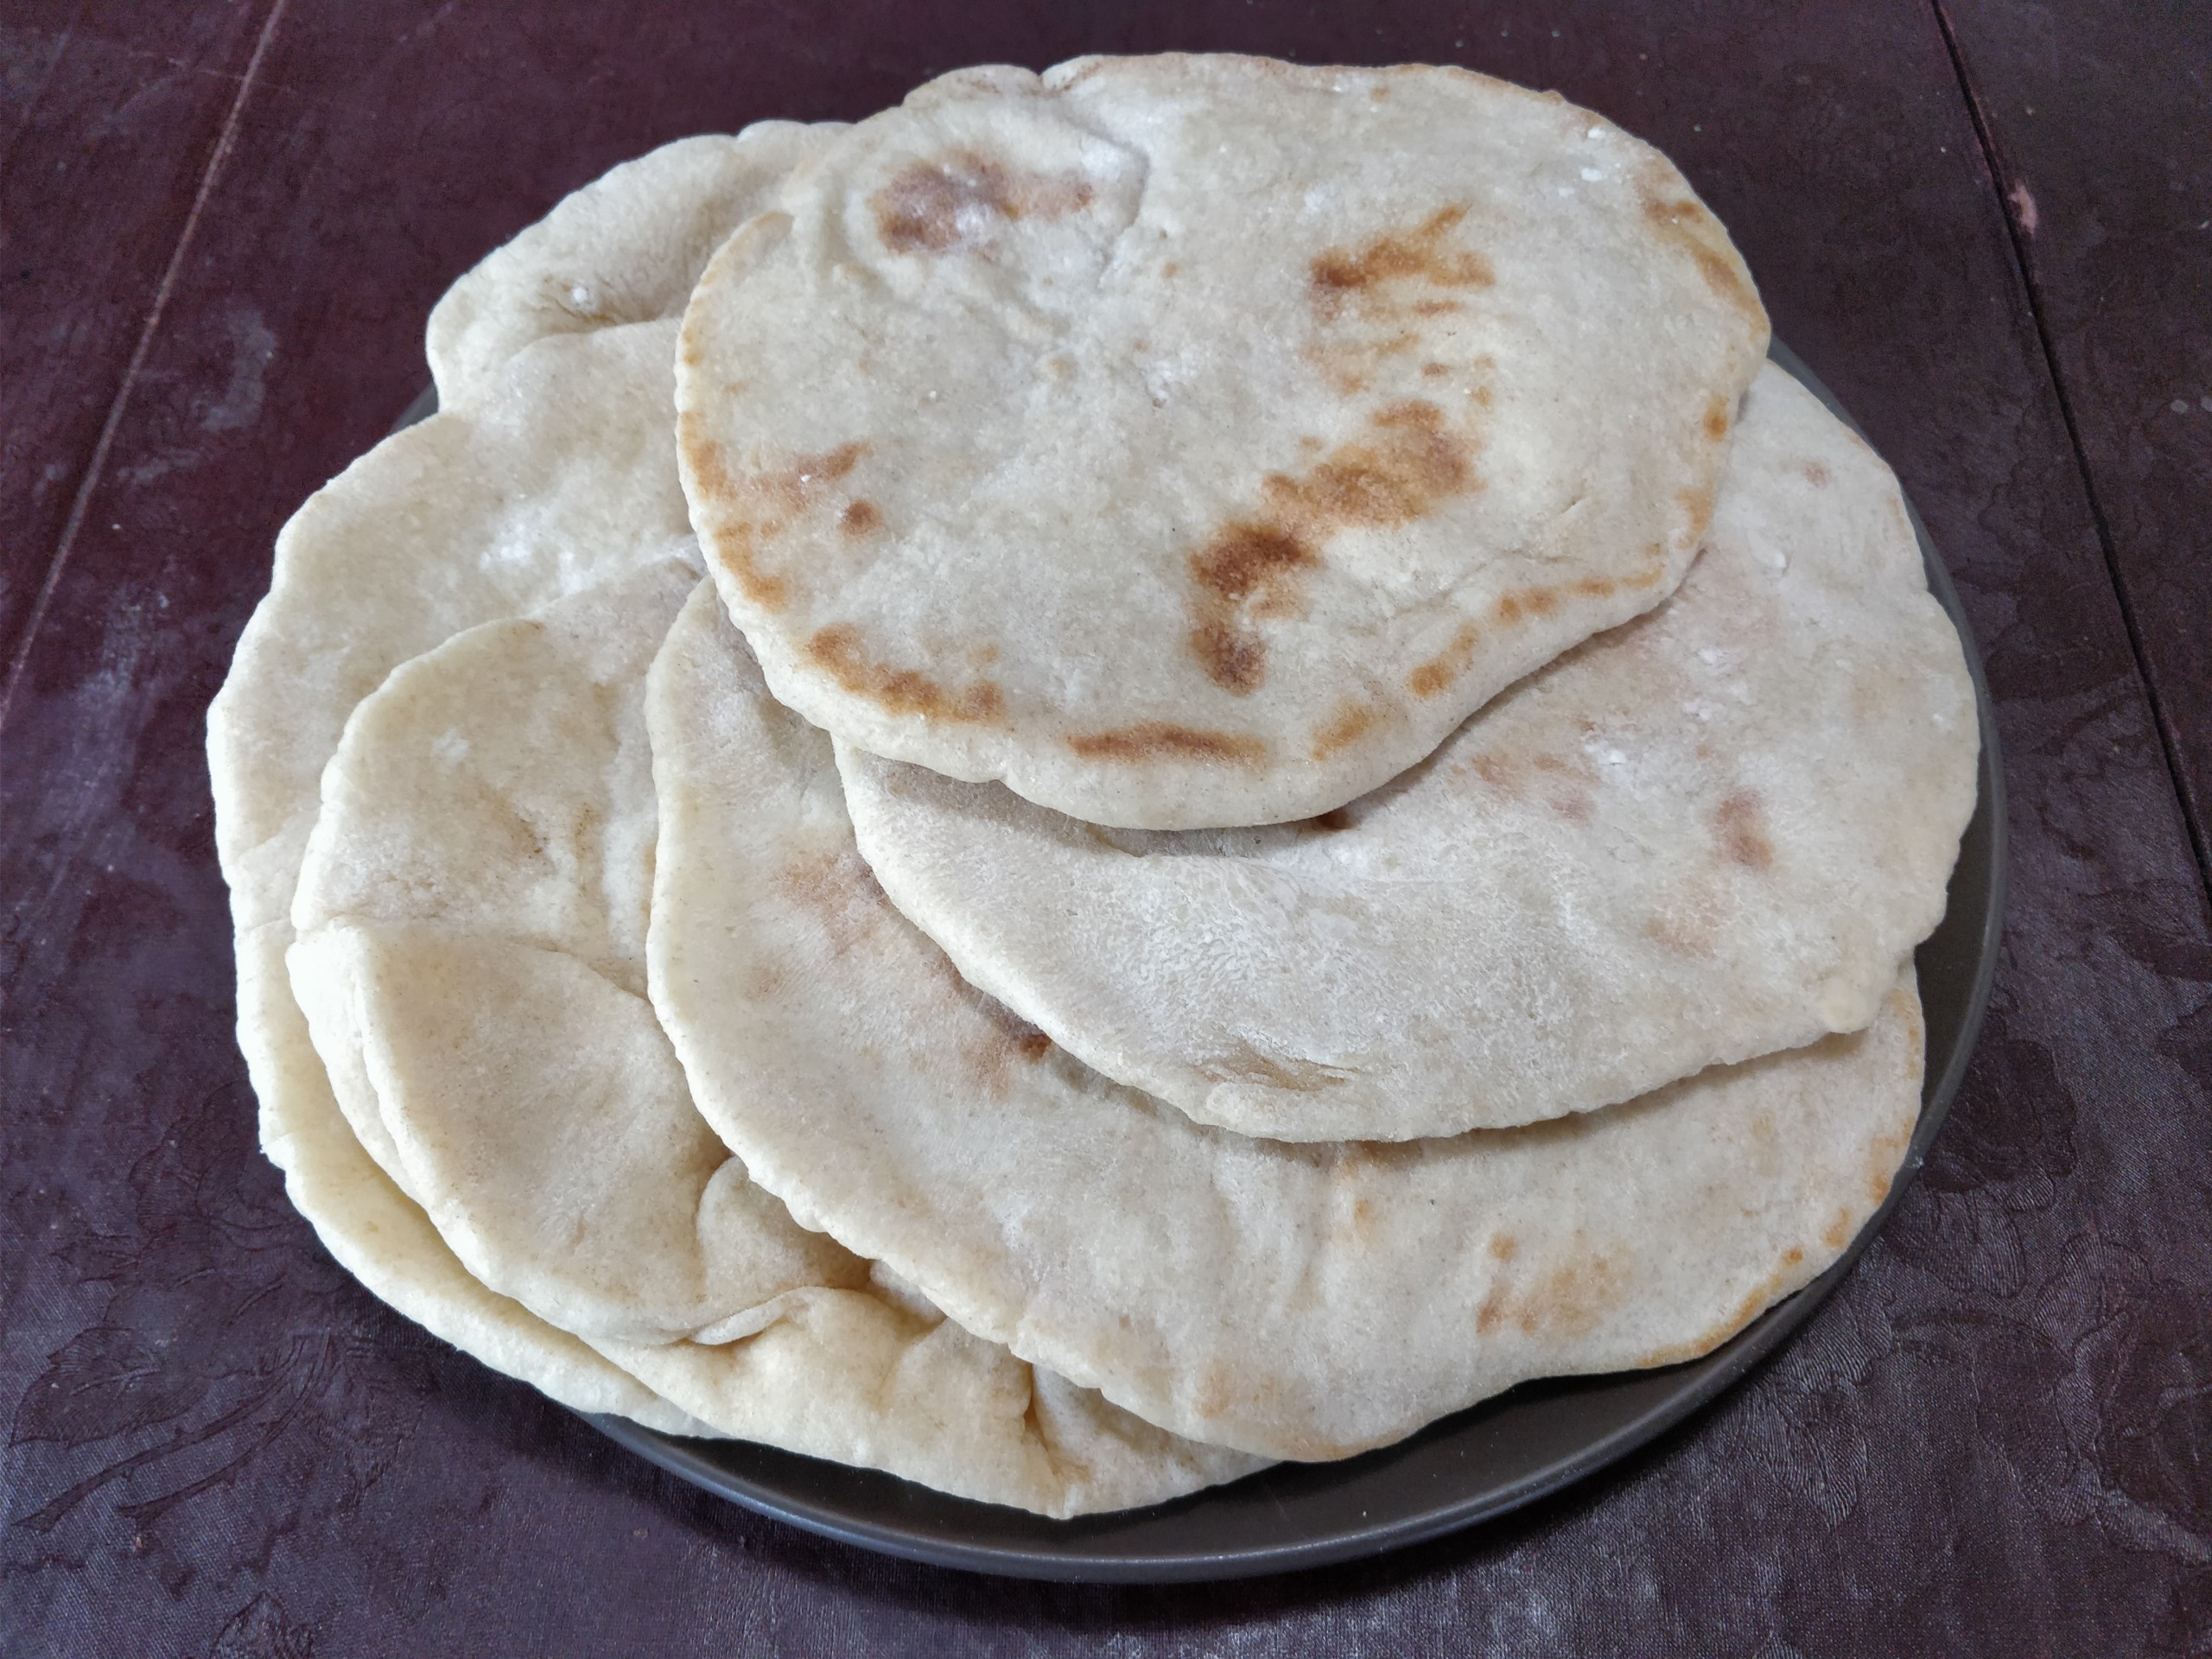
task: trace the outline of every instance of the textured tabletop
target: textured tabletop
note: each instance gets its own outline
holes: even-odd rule
[[[1771,4],[1021,3],[1015,0],[493,4],[493,0],[19,0],[0,13],[0,1654],[31,1656],[702,1654],[2152,1654],[2212,1652],[2212,960],[2204,864],[2212,749],[2212,16],[2202,5],[1905,0]],[[575,186],[658,142],[769,117],[856,118],[954,65],[1177,48],[1255,51],[1314,61],[1451,60],[1567,93],[1667,149],[1732,230],[1784,338],[1847,404],[1901,475],[1950,565],[1988,659],[2012,787],[2012,902],[1994,1005],[1966,1088],[1927,1167],[1856,1273],[1799,1337],[1725,1400],[1592,1481],[1501,1522],[1392,1557],[1287,1579],[1167,1591],[1030,1586],[906,1566],[821,1541],[702,1497],[388,1313],[327,1258],[255,1147],[252,1100],[232,1038],[231,933],[213,848],[202,721],[288,513],[384,431],[423,385],[423,319],[452,277]]]

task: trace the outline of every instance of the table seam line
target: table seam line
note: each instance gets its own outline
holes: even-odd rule
[[[2158,683],[2150,667],[2136,608],[2117,556],[2116,547],[2037,288],[2029,251],[2004,190],[2004,176],[1992,131],[1943,0],[1929,0],[1978,142],[2025,296],[2030,317],[2081,480],[2100,550],[2143,689],[2205,902],[2212,906],[2212,848],[2197,811]]]
[[[185,258],[222,168],[235,147],[242,114],[289,0],[273,0],[200,180],[192,201],[100,429],[62,528],[0,683],[0,775],[3,775],[8,719],[41,628],[105,470],[106,461],[182,270]]]

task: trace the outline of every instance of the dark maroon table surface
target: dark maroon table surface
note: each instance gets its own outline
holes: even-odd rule
[[[976,1654],[2212,1654],[2212,928],[2206,889],[2212,746],[2212,9],[2201,4],[1800,0],[1786,4],[1116,3],[588,4],[450,0],[5,0],[0,6],[0,1168],[1,1655]],[[1988,657],[2011,784],[2012,901],[1994,1005],[1965,1090],[1923,1174],[1853,1276],[1798,1338],[1724,1401],[1595,1480],[1501,1522],[1398,1555],[1283,1580],[1166,1590],[1024,1585],[900,1564],[802,1535],[692,1491],[390,1313],[331,1263],[260,1156],[233,1023],[230,932],[212,844],[202,720],[290,510],[388,427],[425,381],[419,331],[435,296],[482,253],[613,162],[676,137],[771,117],[856,118],[955,65],[1175,48],[1243,49],[1315,61],[1452,60],[1568,94],[1669,150],[1734,232],[1777,327],[1895,464],[1948,562]]]

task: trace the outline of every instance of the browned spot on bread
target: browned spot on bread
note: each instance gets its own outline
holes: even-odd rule
[[[1193,582],[1215,597],[1233,606],[1254,600],[1262,605],[1283,605],[1291,573],[1317,567],[1320,562],[1317,554],[1298,537],[1277,524],[1241,521],[1224,527],[1205,549],[1190,556],[1189,567]]]
[[[1468,769],[1485,783],[1510,797],[1516,797],[1519,792],[1514,771],[1509,763],[1495,754],[1484,753],[1478,756],[1471,762]]]
[[[1802,472],[1808,482],[1816,487],[1826,487],[1832,483],[1832,475],[1828,468],[1821,462],[1815,461],[1805,463]]]
[[[1662,238],[1689,256],[1709,288],[1723,301],[1764,327],[1765,315],[1718,220],[1694,200],[1674,198],[1652,189],[1648,182],[1641,187],[1644,219],[1662,233]]]
[[[1726,857],[1743,868],[1764,871],[1772,867],[1775,849],[1766,833],[1763,800],[1755,790],[1740,789],[1729,795],[1714,811],[1713,820],[1715,835]]]
[[[1704,429],[1707,438],[1716,442],[1726,437],[1731,425],[1729,410],[1726,400],[1716,394],[1709,399],[1703,422]]]
[[[778,885],[785,898],[813,916],[823,928],[834,953],[842,956],[868,937],[888,911],[888,903],[872,871],[856,850],[843,848],[796,859],[780,872]]]
[[[1372,729],[1381,717],[1382,711],[1372,703],[1347,700],[1340,703],[1330,721],[1315,734],[1310,751],[1314,760],[1325,760],[1352,743]]]
[[[1163,278],[1172,279],[1179,274],[1179,263],[1173,261],[1169,261],[1162,267],[1161,275]]]
[[[762,471],[737,467],[722,445],[702,439],[686,419],[681,434],[695,488],[705,512],[710,550],[734,577],[744,596],[767,610],[781,609],[790,601],[791,584],[785,575],[764,568],[760,558],[765,547],[790,529],[836,483],[849,474],[868,449],[864,442],[848,442],[820,454],[796,456],[785,467]]]
[[[849,537],[860,537],[880,528],[883,521],[881,512],[868,500],[856,499],[849,504],[840,516],[838,522],[841,531]]]
[[[1352,1196],[1348,1206],[1340,1205],[1332,1221],[1332,1232],[1354,1246],[1364,1246],[1374,1227],[1375,1212],[1371,1200],[1363,1194]]]
[[[1424,517],[1442,502],[1478,488],[1470,443],[1448,426],[1440,408],[1416,398],[1391,404],[1371,416],[1376,438],[1341,445],[1300,478],[1271,474],[1263,486],[1270,508],[1286,518],[1304,518],[1322,534],[1339,526],[1391,526]]]
[[[1450,368],[1443,363],[1431,360],[1423,364],[1421,372],[1425,378],[1440,378],[1450,374]]]
[[[1514,1316],[1516,1325],[1525,1334],[1544,1333],[1571,1338],[1587,1334],[1612,1312],[1619,1299],[1624,1277],[1608,1256],[1598,1255],[1581,1261],[1569,1261],[1543,1274],[1527,1291],[1515,1300]]]
[[[1444,652],[1416,666],[1408,677],[1408,688],[1414,696],[1426,699],[1444,691],[1463,674],[1471,662],[1479,631],[1472,622],[1462,622],[1449,646]]]
[[[972,1080],[996,1098],[1003,1098],[1007,1091],[1009,1075],[1017,1062],[1032,1065],[1045,1059],[1053,1046],[1047,1034],[992,998],[979,994],[967,1000],[985,1016],[988,1030],[966,1046],[964,1056]]]
[[[1412,227],[1382,232],[1356,246],[1328,248],[1309,264],[1308,302],[1316,326],[1315,336],[1302,348],[1302,353],[1341,395],[1356,395],[1374,382],[1388,360],[1412,352],[1435,337],[1435,320],[1466,310],[1465,295],[1494,283],[1491,267],[1482,254],[1452,245],[1452,233],[1469,213],[1464,203],[1439,209]]]
[[[1621,579],[1624,585],[1640,588],[1647,588],[1657,585],[1667,575],[1668,557],[1664,544],[1654,543],[1646,550],[1646,564],[1643,569]]]
[[[1853,1232],[1853,1217],[1848,1211],[1840,1211],[1821,1234],[1822,1242],[1830,1250],[1840,1250],[1848,1243]]]
[[[1490,1255],[1498,1261],[1510,1262],[1518,1253],[1518,1241],[1510,1234],[1497,1234],[1492,1236],[1488,1242],[1487,1248]]]
[[[1251,765],[1264,760],[1268,748],[1262,740],[1244,734],[1191,728],[1167,722],[1151,721],[1102,732],[1071,735],[1065,740],[1070,748],[1083,758],[1137,763],[1163,759],[1220,761]]]
[[[951,723],[987,724],[1001,721],[1004,712],[1002,694],[994,682],[977,680],[955,692],[920,671],[879,662],[867,652],[858,628],[848,622],[817,630],[806,642],[805,655],[813,664],[830,674],[847,693],[868,699],[891,713],[912,715]]]
[[[1080,176],[1044,174],[1017,168],[975,150],[963,149],[937,161],[916,161],[901,170],[868,198],[880,235],[887,246],[899,253],[942,253],[958,246],[976,247],[990,240],[990,222],[1057,218],[1083,210],[1095,198],[1093,185]]]
[[[1887,1197],[1910,1142],[1910,1132],[1899,1131],[1877,1136],[1871,1147],[1866,1173],[1866,1190],[1869,1203],[1878,1207]],[[1909,1039],[1909,1046],[1917,1052],[1921,1040],[1916,1033]]]
[[[1193,588],[1190,644],[1211,679],[1235,695],[1248,695],[1265,680],[1265,647],[1256,621],[1297,614],[1303,607],[1302,578],[1322,563],[1317,545],[1341,528],[1395,526],[1427,515],[1443,501],[1479,487],[1468,439],[1448,426],[1440,408],[1424,400],[1407,400],[1387,405],[1370,417],[1371,435],[1341,444],[1300,474],[1271,473],[1263,482],[1264,512],[1230,522],[1187,559]]]
[[[1610,578],[1587,577],[1577,581],[1573,585],[1575,592],[1586,597],[1599,598],[1608,597],[1617,591],[1617,583]]]
[[[1478,1308],[1475,1323],[1477,1332],[1481,1335],[1489,1335],[1503,1324],[1506,1316],[1507,1288],[1501,1283],[1493,1283],[1486,1291]]]
[[[1708,489],[1686,489],[1676,493],[1676,499],[1688,518],[1693,538],[1701,542],[1710,526],[1713,502],[1713,493]]]
[[[1495,277],[1489,262],[1481,254],[1448,247],[1446,238],[1469,212],[1465,203],[1441,207],[1410,231],[1383,232],[1355,249],[1332,248],[1317,257],[1308,268],[1317,309],[1332,317],[1348,296],[1409,280],[1447,288],[1479,288],[1491,285]]]

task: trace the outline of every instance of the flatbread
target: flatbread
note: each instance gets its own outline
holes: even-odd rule
[[[1478,704],[1580,639],[1649,609],[1680,582],[1704,533],[1737,403],[1764,354],[1767,320],[1728,238],[1665,158],[1589,111],[1453,68],[1313,69],[1247,58],[1169,57],[962,72],[839,137],[715,257],[686,314],[677,397],[685,485],[716,582],[779,699],[855,747],[972,781],[998,779],[1026,798],[1096,823],[1167,829],[1281,822],[1330,810],[1419,760]]]
[[[430,1217],[473,1275],[567,1332],[625,1341],[719,1340],[754,1329],[774,1298],[803,1287],[863,1283],[867,1266],[820,1236],[797,1228],[700,1120],[644,995],[643,960],[654,808],[641,702],[645,671],[698,572],[675,559],[550,606],[541,618],[507,619],[467,631],[397,670],[355,709],[322,782],[322,805],[294,903],[293,986],[356,1133]]]
[[[974,988],[882,895],[855,847],[827,738],[778,703],[718,607],[693,600],[655,662],[647,701],[661,814],[648,952],[650,992],[706,1118],[798,1220],[886,1264],[962,1325],[1173,1431],[1273,1457],[1320,1459],[1382,1444],[1527,1377],[1658,1364],[1705,1352],[1835,1259],[1888,1190],[1916,1120],[1923,1039],[1909,966],[1867,1031],[1700,1076],[1629,1104],[1527,1128],[1414,1142],[1288,1145],[1211,1128],[1087,1069]]]
[[[746,219],[771,204],[790,169],[823,148],[842,124],[808,125],[772,120],[753,124],[735,136],[703,135],[681,139],[620,165],[569,196],[460,278],[430,312],[424,343],[442,409],[457,409],[497,382],[497,370],[524,346],[542,338],[680,316],[693,286],[715,248]]]
[[[230,887],[238,958],[238,1035],[259,1103],[262,1147],[285,1174],[288,1194],[338,1261],[396,1310],[499,1370],[578,1409],[615,1412],[682,1433],[701,1427],[580,1342],[471,1279],[431,1225],[352,1135],[290,988],[284,958],[293,938],[288,912],[317,802],[317,782],[349,712],[393,667],[478,621],[531,611],[592,582],[691,547],[666,435],[673,325],[665,322],[540,342],[499,371],[499,386],[462,411],[443,412],[384,442],[310,499],[279,535],[270,592],[248,624],[208,721],[218,854]]]
[[[1960,835],[1974,807],[1978,735],[1972,686],[1955,631],[1928,591],[1917,548],[1890,469],[1786,372],[1770,365],[1747,396],[1707,546],[1679,591],[1659,609],[1582,645],[1479,711],[1419,767],[1318,823],[1246,830],[1109,833],[1013,795],[837,746],[859,847],[894,903],[946,951],[963,975],[1101,1072],[1171,1102],[1199,1121],[1277,1139],[1402,1139],[1512,1125],[1614,1103],[1700,1071],[1866,1026],[1894,985],[1896,963],[1939,922]]]
[[[331,1085],[289,988],[284,957],[291,929],[280,922],[246,931],[238,939],[241,1037],[261,1107],[260,1132],[264,1152],[283,1173],[287,1195],[340,1266],[396,1312],[504,1375],[521,1380],[572,1410],[624,1416],[664,1432],[709,1438],[721,1433],[674,1405],[582,1341],[548,1325],[514,1300],[494,1294],[467,1273],[423,1213],[365,1152],[332,1096]]]
[[[968,1497],[1062,1515],[1157,1502],[1255,1468],[1250,1456],[1182,1442],[957,1329],[907,1287],[879,1282],[868,1263],[792,1221],[700,1119],[643,992],[654,800],[642,709],[645,670],[696,571],[675,560],[563,600],[536,618],[501,620],[467,631],[397,670],[353,712],[331,765],[294,907],[293,982],[334,1079],[359,1074],[397,1162],[392,1172],[474,1274],[600,1351],[722,1432],[917,1478]]]

